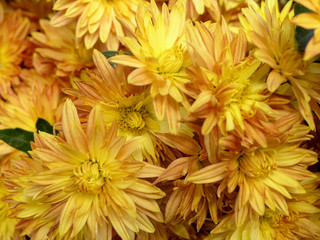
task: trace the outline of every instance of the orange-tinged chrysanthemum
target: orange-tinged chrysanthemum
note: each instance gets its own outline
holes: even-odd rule
[[[185,155],[189,155],[191,156],[182,157],[175,160],[170,163],[166,170],[164,170],[154,183],[155,184],[162,181],[175,180],[173,183],[173,190],[166,204],[165,215],[165,220],[167,224],[169,223],[173,225],[178,223],[183,220],[187,220],[189,224],[196,222],[196,226],[198,233],[205,221],[209,211],[211,216],[211,217],[216,224],[218,222],[217,203],[216,190],[218,189],[212,184],[203,184],[201,185],[188,182],[184,177],[187,177],[194,172],[198,171],[207,159],[206,151],[192,138],[183,134],[176,135],[168,134],[157,134],[163,141],[170,145],[175,147]]]
[[[158,176],[163,170],[141,162],[135,161],[131,156],[132,152],[140,145],[135,141],[126,141],[121,137],[117,136],[117,127],[115,123],[106,131],[101,110],[98,105],[91,111],[85,131],[82,127],[76,109],[71,100],[66,100],[62,115],[62,134],[65,139],[42,132],[35,136],[35,140],[30,153],[35,164],[42,163],[42,169],[38,167],[28,176],[22,174],[15,179],[14,175],[20,173],[13,170],[8,183],[26,185],[24,191],[14,193],[12,197],[17,205],[13,210],[12,215],[20,219],[19,225],[24,228],[24,232],[36,240],[44,239],[47,235],[49,239],[110,239],[114,236],[113,229],[123,239],[135,239],[135,233],[139,231],[154,232],[155,230],[149,218],[162,222],[162,215],[156,200],[161,198],[165,195],[161,190],[142,178]],[[32,163],[32,159],[27,159],[28,164]]]
[[[188,68],[188,72],[192,78],[195,91],[192,97],[196,99],[188,110],[189,114],[185,120],[188,121],[194,121],[199,120],[203,122],[201,125],[201,131],[205,138],[206,146],[210,161],[213,161],[215,154],[213,149],[218,147],[218,136],[232,134],[240,135],[242,139],[246,139],[257,143],[262,146],[266,146],[264,132],[273,131],[269,121],[276,116],[275,111],[267,104],[270,94],[267,93],[264,81],[266,74],[264,74],[266,66],[263,66],[260,61],[247,53],[247,42],[245,34],[241,31],[237,34],[232,34],[224,20],[214,25],[200,23],[188,24],[186,33],[190,55],[193,61],[193,66]]]
[[[241,226],[237,226],[235,222],[235,215],[231,214],[224,217],[217,227],[212,230],[210,234],[206,239],[207,240],[225,239],[250,240],[261,240],[306,239],[320,239],[319,216],[320,209],[308,203],[304,202],[292,202],[288,204],[289,213],[287,216],[267,208],[263,216],[254,215],[251,219],[247,218]]]
[[[11,86],[19,84],[20,80],[18,76],[21,70],[20,65],[22,63],[24,55],[24,51],[29,47],[29,43],[26,38],[29,30],[30,24],[29,20],[22,16],[20,11],[16,11],[11,13],[6,14],[3,19],[0,23],[0,33],[1,31],[0,40],[0,94],[2,95],[6,94],[10,87]]]
[[[33,58],[33,64],[37,71],[42,74],[50,74],[54,70],[56,75],[63,77],[68,76],[71,74],[78,74],[80,70],[93,65],[92,60],[92,50],[88,50],[81,44],[76,47],[74,42],[75,40],[75,29],[76,27],[74,23],[57,28],[53,27],[48,20],[43,19],[39,21],[43,33],[39,32],[33,32],[31,41],[33,41],[36,45],[36,49]]]
[[[299,14],[292,19],[291,22],[306,29],[314,29],[314,35],[309,41],[305,49],[304,58],[304,60],[309,60],[319,55],[320,53],[320,2],[317,0],[296,0],[294,1],[304,6],[312,11],[311,13],[305,13]]]
[[[110,127],[115,120],[118,126],[118,134],[128,140],[132,138],[142,140],[140,145],[133,154],[135,159],[141,161],[146,160],[155,164],[159,165],[160,156],[156,149],[159,144],[164,149],[168,148],[156,137],[156,133],[169,131],[168,124],[164,121],[159,121],[155,115],[152,100],[146,87],[139,87],[128,84],[127,79],[127,69],[119,64],[115,70],[110,64],[104,55],[95,50],[93,56],[93,60],[98,70],[87,71],[89,77],[80,81],[75,81],[78,90],[71,89],[65,91],[77,97],[84,102],[76,106],[80,109],[85,109],[100,104],[106,126]]]
[[[118,18],[130,25],[134,25],[134,18],[138,4],[143,0],[123,0],[117,1],[95,0],[87,1],[89,0],[72,0],[70,1],[62,0],[55,1],[53,9],[57,11],[51,20],[51,23],[56,27],[60,27],[75,21],[77,22],[76,33],[76,43],[83,43],[87,49],[91,48],[98,42],[105,43],[108,50],[117,50],[119,46],[119,42],[116,36],[123,36],[123,30]]]
[[[3,179],[0,172],[0,240],[18,240],[25,239],[25,238],[20,236],[20,232],[15,230],[17,229],[15,227],[17,223],[17,219],[10,218],[8,217],[10,213],[9,206],[9,204],[2,201],[2,200],[5,196],[9,195],[6,188],[2,182],[4,180]]]
[[[177,134],[179,127],[179,122],[181,115],[179,107],[181,103],[188,107],[188,102],[185,95],[186,90],[185,85],[189,80],[185,68],[192,63],[188,55],[186,44],[184,38],[185,20],[185,4],[179,1],[170,12],[165,4],[162,5],[162,13],[158,8],[156,4],[152,1],[150,11],[142,5],[138,8],[136,19],[137,21],[137,27],[135,37],[124,37],[122,43],[127,46],[134,56],[120,55],[111,58],[110,61],[121,64],[137,68],[128,76],[128,83],[139,86],[146,86],[150,85],[150,94],[152,98],[156,115],[161,121],[166,114],[166,117],[172,132]]]
[[[16,88],[14,93],[8,94],[6,101],[0,101],[0,128],[19,128],[32,132],[36,131],[36,123],[38,118],[42,118],[49,122],[52,125],[60,119],[59,113],[60,95],[60,90],[57,82],[49,83],[55,79],[43,78],[33,71],[25,70],[21,76],[28,75],[28,81],[32,81],[29,86],[21,86],[20,88]],[[49,81],[46,83],[41,81]]]
[[[239,147],[238,151],[227,151],[221,154],[217,163],[211,164],[190,175],[187,180],[197,184],[213,183],[218,182],[220,185],[217,191],[219,197],[221,191],[228,189],[228,192],[235,192],[237,187],[239,188],[235,205],[235,221],[239,226],[245,221],[246,217],[256,213],[262,216],[265,212],[266,206],[274,211],[276,210],[282,214],[288,216],[288,209],[287,200],[292,198],[292,194],[306,193],[301,183],[302,180],[315,178],[314,174],[307,170],[308,166],[315,164],[317,161],[317,154],[310,150],[299,147],[303,141],[308,140],[309,127],[303,125],[295,124],[287,133],[287,138],[277,142],[273,137],[269,142],[267,148],[252,147],[251,149]]]
[[[272,69],[267,79],[267,87],[270,92],[275,92],[284,83],[289,82],[297,102],[298,107],[301,114],[308,123],[311,129],[315,129],[312,110],[320,117],[320,110],[317,105],[317,102],[320,102],[320,85],[318,79],[320,75],[319,73],[320,65],[317,63],[305,62],[302,57],[301,53],[298,52],[297,44],[295,40],[295,27],[290,21],[294,12],[290,11],[292,1],[289,1],[280,13],[279,9],[278,2],[274,0],[268,0],[261,3],[261,8],[253,1],[249,3],[249,8],[243,9],[243,13],[246,18],[240,18],[243,25],[248,32],[249,37],[257,48],[255,51],[255,56],[262,61],[269,65]]]

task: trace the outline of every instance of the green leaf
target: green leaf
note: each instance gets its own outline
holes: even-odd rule
[[[48,122],[44,119],[40,118],[39,117],[36,123],[36,125],[37,131],[41,131],[51,134],[53,134],[53,126]]]
[[[0,130],[0,139],[7,143],[9,145],[19,150],[27,153],[27,152],[31,150],[31,146],[29,142],[34,141],[34,133],[29,131],[24,130],[19,128],[14,128],[16,129],[6,129]]]
[[[302,52],[305,51],[306,46],[310,40],[313,36],[314,32],[314,30],[305,29],[301,27],[297,26],[296,29],[295,37],[298,44],[298,50]],[[312,11],[308,9],[301,5],[296,3],[294,6],[294,11],[295,15],[297,15],[301,13],[311,12]]]
[[[100,52],[108,59],[114,56],[119,55],[119,51],[102,51],[104,52]],[[126,52],[122,52],[126,55],[134,56],[133,55],[133,54]],[[112,62],[109,63],[113,66],[112,67],[116,68],[115,67],[116,64]]]

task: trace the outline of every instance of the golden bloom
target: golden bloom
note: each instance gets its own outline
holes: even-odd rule
[[[289,215],[287,216],[267,208],[264,215],[262,216],[255,215],[252,220],[247,219],[241,226],[236,226],[234,215],[228,215],[224,217],[217,227],[214,228],[206,239],[207,240],[222,239],[253,240],[259,239],[260,240],[306,239],[320,239],[319,223],[318,216],[314,213],[319,213],[320,209],[315,207],[310,204],[303,202],[292,202],[289,206]],[[318,223],[313,222],[317,220]]]
[[[165,4],[163,4],[161,13],[153,0],[150,11],[142,5],[138,8],[136,19],[137,21],[137,27],[135,37],[127,37],[123,38],[123,44],[128,47],[134,56],[120,55],[111,58],[110,61],[121,64],[137,68],[128,76],[128,83],[139,86],[146,86],[150,85],[150,94],[152,98],[156,115],[160,121],[166,115],[170,128],[173,133],[177,133],[179,128],[178,122],[181,118],[180,108],[180,103],[184,104],[186,108],[189,104],[185,95],[185,85],[189,80],[185,68],[191,64],[184,38],[185,18],[185,4],[179,1],[170,12]]]
[[[31,41],[37,45],[33,57],[33,63],[36,70],[41,74],[47,74],[54,73],[58,76],[64,77],[73,74],[77,74],[86,67],[90,67],[93,65],[92,60],[92,50],[88,50],[81,44],[76,48],[74,43],[75,39],[75,34],[74,32],[76,27],[74,23],[57,28],[51,26],[48,20],[43,19],[39,21],[42,32],[32,32],[32,37]]]
[[[52,25],[55,27],[60,27],[75,21],[77,22],[76,35],[76,39],[77,45],[84,42],[85,47],[88,49],[93,47],[98,42],[105,43],[108,50],[117,50],[119,46],[119,42],[116,36],[122,36],[124,35],[122,27],[118,19],[119,18],[124,22],[130,25],[130,26],[134,24],[134,18],[138,4],[143,0],[119,0],[115,1],[97,0],[88,1],[86,0],[73,0],[69,1],[61,0],[56,0],[53,9],[57,11],[51,20]]]
[[[242,147],[239,144],[237,150],[227,149],[220,154],[218,163],[211,164],[194,173],[187,177],[187,181],[199,184],[213,183],[218,182],[220,185],[217,191],[218,197],[223,190],[227,189],[229,193],[236,191],[237,186],[239,188],[235,205],[235,220],[238,227],[245,221],[246,217],[256,213],[263,217],[265,213],[266,206],[273,211],[277,211],[285,216],[289,215],[287,199],[292,199],[293,194],[301,194],[306,192],[301,183],[302,180],[315,178],[314,174],[307,170],[308,166],[315,164],[317,161],[317,154],[310,150],[299,147],[303,141],[308,140],[309,127],[296,123],[287,133],[287,138],[282,140],[276,141],[274,137],[269,140],[266,148],[252,147],[251,149]],[[280,123],[284,121],[280,121],[274,124]]]
[[[7,13],[0,24],[0,30],[1,34],[0,39],[0,94],[5,95],[9,90],[10,86],[19,84],[20,80],[18,76],[21,70],[20,65],[23,62],[24,52],[29,46],[29,43],[26,38],[29,30],[30,24],[29,20],[26,18],[21,16],[21,11],[16,11],[11,13]]]
[[[22,159],[20,165],[31,164],[35,166],[27,176],[22,170],[13,171],[7,176],[12,182],[10,186],[16,184],[25,187],[21,193],[18,187],[12,197],[17,205],[13,210],[12,215],[20,219],[20,226],[24,228],[24,233],[30,235],[34,240],[49,239],[112,239],[114,235],[112,228],[123,239],[134,239],[136,231],[155,232],[149,217],[157,221],[162,221],[162,215],[156,200],[161,198],[165,195],[161,190],[142,178],[155,177],[162,172],[161,168],[133,160],[131,154],[140,144],[136,141],[129,141],[117,136],[117,127],[115,123],[106,131],[101,111],[98,105],[91,111],[85,131],[82,127],[76,109],[71,100],[66,100],[62,115],[62,133],[65,139],[42,132],[35,136],[35,141],[30,154],[34,160],[28,158],[24,164]],[[21,178],[13,176],[20,173]],[[42,168],[36,165],[42,163]]]
[[[189,52],[193,62],[193,66],[188,68],[188,73],[192,76],[194,88],[196,90],[192,96],[195,100],[192,105],[188,110],[189,114],[185,121],[200,121],[201,127],[201,132],[205,137],[205,141],[210,161],[214,161],[217,150],[213,150],[219,146],[217,135],[223,135],[234,134],[265,147],[266,143],[264,132],[273,131],[269,121],[278,114],[269,106],[267,102],[270,95],[265,90],[266,87],[264,82],[266,66],[262,65],[260,61],[247,54],[247,40],[245,35],[241,30],[237,35],[232,33],[227,26],[225,21],[223,21],[214,25],[200,23],[188,24],[186,34],[189,45]]]
[[[115,69],[111,66],[105,56],[95,50],[93,56],[93,60],[98,70],[87,71],[88,75],[82,77],[82,81],[74,81],[78,89],[68,89],[66,92],[79,98],[83,103],[77,105],[78,109],[88,109],[89,106],[93,107],[100,103],[106,127],[110,127],[115,120],[118,126],[118,134],[128,140],[133,138],[137,140],[139,139],[140,145],[133,154],[135,159],[141,161],[146,160],[159,166],[161,157],[157,149],[158,146],[164,150],[168,148],[157,138],[156,133],[169,131],[168,124],[164,121],[159,121],[155,115],[151,97],[148,93],[148,89],[144,87],[138,87],[128,84],[127,79],[127,68],[120,65]]]
[[[2,197],[3,198],[10,194],[8,193],[6,188],[2,182],[4,180],[3,179],[0,172],[0,240],[21,240],[25,238],[24,237],[20,237],[20,232],[18,230],[17,232],[15,227],[18,221],[15,219],[7,217],[10,215],[9,204],[2,201]]]
[[[315,129],[312,113],[312,109],[320,117],[320,110],[317,106],[317,102],[320,102],[320,85],[318,80],[319,74],[320,64],[316,63],[305,62],[298,51],[295,39],[295,26],[290,21],[294,12],[290,11],[292,1],[289,1],[280,13],[277,1],[273,0],[268,0],[262,3],[261,8],[253,1],[249,3],[249,8],[243,9],[243,13],[246,18],[240,18],[241,21],[252,41],[257,48],[254,53],[257,58],[269,65],[272,69],[267,78],[267,87],[270,92],[275,92],[278,88],[285,87],[287,80],[297,101],[298,108],[301,114],[308,123],[311,129]]]
[[[16,88],[14,93],[8,94],[6,101],[0,101],[0,128],[19,128],[32,132],[36,131],[36,123],[38,118],[42,118],[49,122],[52,125],[60,119],[59,113],[60,95],[60,90],[57,82],[48,76],[46,77],[42,77],[33,70],[25,70],[21,72],[21,77],[30,84]]]
[[[309,41],[305,49],[304,58],[304,60],[309,60],[315,57],[320,54],[320,2],[316,0],[298,0],[294,1],[304,6],[312,11],[311,13],[305,13],[299,14],[292,19],[291,22],[306,29],[314,29],[314,33],[312,38]]]

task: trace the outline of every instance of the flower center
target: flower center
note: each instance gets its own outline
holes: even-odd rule
[[[184,57],[184,50],[182,46],[180,45],[178,46],[174,46],[174,47],[163,52],[158,59],[160,66],[157,70],[161,73],[175,73],[179,72],[182,66]]]
[[[245,154],[241,155],[238,159],[240,167],[240,169],[246,176],[255,178],[267,176],[271,171],[276,169],[278,167],[277,166],[271,154],[267,153],[258,150],[250,154]]]
[[[99,166],[99,164],[90,160],[85,162],[80,166],[74,170],[74,174],[76,183],[77,184],[80,191],[83,192],[93,193],[97,194],[101,192],[103,186],[104,186],[106,178],[110,178],[108,171],[103,167]]]
[[[131,107],[119,108],[120,117],[118,121],[118,127],[120,132],[123,133],[128,133],[128,132],[134,135],[141,135],[146,129],[146,122],[145,122],[147,118],[151,117],[151,115],[144,106],[142,106],[136,105],[135,107],[129,106]]]

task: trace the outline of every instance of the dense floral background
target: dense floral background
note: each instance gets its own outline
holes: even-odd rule
[[[183,239],[230,240],[273,240],[320,239],[320,173],[318,159],[320,148],[320,0],[279,1],[275,0],[157,0],[0,0],[0,240],[84,240],[131,239],[150,240]]]

